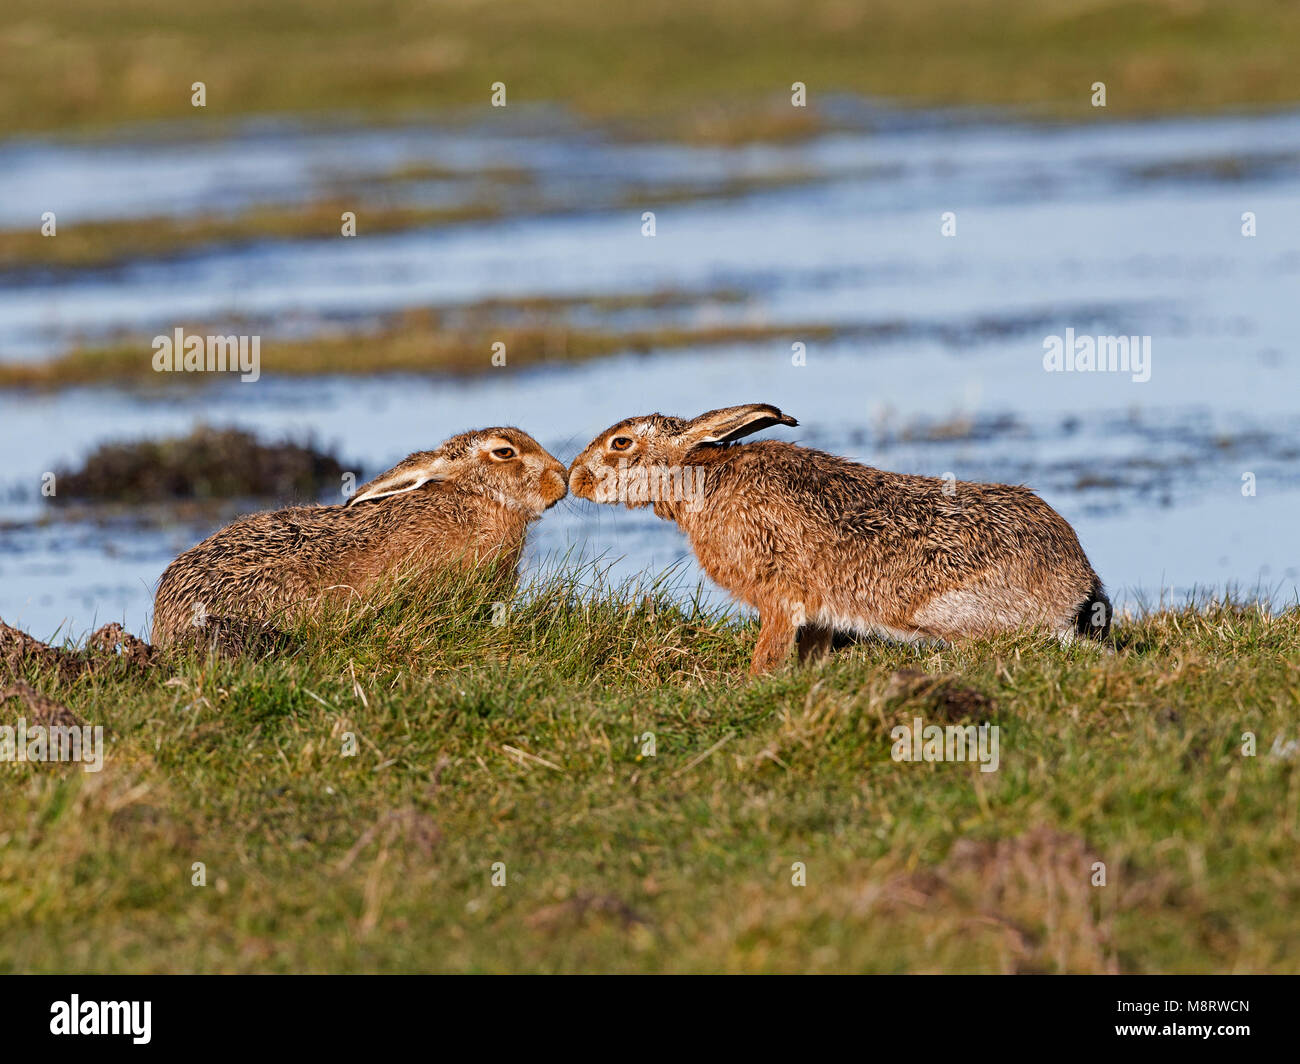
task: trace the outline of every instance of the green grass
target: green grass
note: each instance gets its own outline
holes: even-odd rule
[[[197,6],[150,0],[105,5],[94,0],[7,0],[0,28],[0,127],[11,132],[107,126],[125,121],[194,119],[190,85],[204,80],[209,100],[201,121],[270,112],[323,113],[345,111],[379,117],[467,108],[489,114],[490,85],[503,80],[511,105],[557,101],[590,115],[626,121],[631,129],[723,141],[805,133],[816,126],[816,115],[789,107],[790,84],[805,81],[814,106],[828,92],[849,91],[925,103],[1026,105],[1053,114],[1096,117],[1087,99],[1094,80],[1108,83],[1110,113],[1201,111],[1236,105],[1272,105],[1300,99],[1300,72],[1291,47],[1300,34],[1300,7],[1282,0],[1008,0],[979,4],[963,0],[878,0],[868,5],[829,0],[669,0],[647,6],[588,0],[351,3],[346,0],[217,0]]]
[[[1300,971],[1300,761],[1269,755],[1273,741],[1300,738],[1300,615],[1226,606],[1161,612],[1121,623],[1116,654],[1022,636],[935,650],[863,643],[818,667],[748,678],[754,626],[669,602],[664,590],[593,587],[591,573],[551,573],[521,595],[504,626],[473,582],[424,601],[397,591],[369,609],[322,617],[297,652],[258,662],[185,658],[141,676],[114,664],[70,682],[28,672],[27,679],[109,733],[109,758],[98,776],[71,766],[5,766],[0,854],[0,971],[1079,971]],[[890,727],[917,715],[932,723],[987,719],[1001,727],[1001,769],[985,775],[969,764],[905,764],[890,760]],[[1241,756],[1243,732],[1258,735],[1258,757]],[[1107,886],[1090,886],[1094,861],[1106,863]],[[206,864],[207,886],[191,886],[193,862]],[[807,886],[791,885],[793,863],[806,865]],[[357,736],[357,756],[341,756],[346,732]],[[492,886],[493,863],[505,862],[506,885]],[[644,733],[654,734],[655,756],[641,755]]]

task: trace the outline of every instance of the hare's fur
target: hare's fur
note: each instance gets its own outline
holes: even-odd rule
[[[157,589],[152,631],[154,644],[169,644],[200,631],[210,617],[257,622],[294,620],[324,602],[362,595],[380,578],[400,573],[426,579],[449,567],[492,563],[513,584],[528,524],[566,494],[566,469],[525,432],[503,426],[454,436],[435,451],[416,453],[359,489],[346,505],[302,506],[247,516],[224,528],[178,557],[165,571]]]
[[[943,640],[1030,628],[1045,629],[1067,639],[1079,632],[1102,637],[1109,628],[1110,604],[1070,525],[1026,487],[970,483],[884,472],[824,452],[773,440],[733,445],[732,441],[772,424],[798,424],[773,406],[755,404],[711,412],[691,421],[655,415],[624,420],[596,438],[570,468],[570,490],[579,497],[652,506],[659,516],[675,521],[688,537],[701,567],[711,579],[759,612],[762,626],[752,668],[761,673],[781,664],[798,629],[801,660],[828,650],[834,631],[881,635],[905,641]],[[610,491],[615,482],[638,465],[694,468],[684,483],[703,483],[703,499],[661,497],[646,500]]]

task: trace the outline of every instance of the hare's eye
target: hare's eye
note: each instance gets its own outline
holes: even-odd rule
[[[615,437],[610,442],[611,449],[617,451],[626,451],[632,446],[633,440],[628,437]]]
[[[505,460],[510,459],[516,456],[515,450],[510,447],[501,447],[492,451],[492,455],[499,460]]]

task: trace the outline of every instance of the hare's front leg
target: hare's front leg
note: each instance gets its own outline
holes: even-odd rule
[[[818,660],[826,656],[831,652],[833,639],[833,629],[813,623],[809,623],[799,630],[797,644],[800,664]]]
[[[760,631],[750,670],[752,675],[761,675],[780,667],[788,655],[797,628],[789,611],[780,607],[769,607],[760,609]]]

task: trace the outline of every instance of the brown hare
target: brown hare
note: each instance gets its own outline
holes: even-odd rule
[[[762,441],[732,446],[733,442],[772,425],[797,425],[796,420],[770,405],[750,404],[712,411],[689,420],[655,414],[625,419],[599,435],[570,466],[569,487],[574,495],[599,502],[652,507],[658,516],[675,521],[688,537],[702,569],[714,581],[760,613],[761,626],[751,671],[761,674],[782,664],[797,631],[800,661],[829,650],[834,631],[881,635],[906,641],[941,640],[1037,627],[1067,639],[1082,633],[1103,637],[1109,630],[1110,604],[1069,523],[1026,487],[962,482],[884,472],[837,456],[783,442]]]
[[[470,431],[450,438],[434,451],[415,453],[357,490],[345,505],[300,506],[243,517],[179,556],[165,571],[157,588],[152,633],[156,645],[194,637],[210,618],[262,623],[302,616],[323,600],[363,594],[376,579],[399,572],[432,575],[449,567],[493,563],[513,581],[529,523],[566,494],[566,468],[526,433],[510,426]]]

